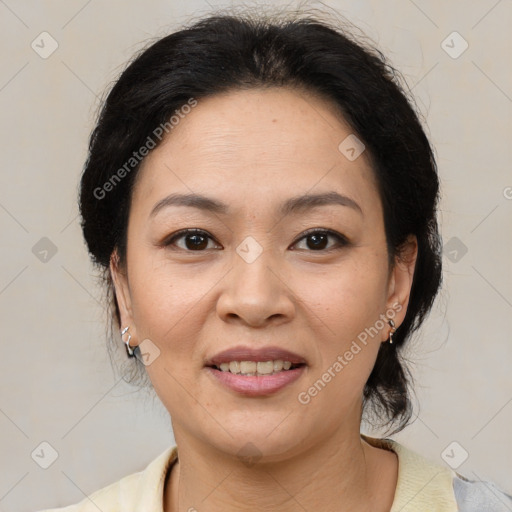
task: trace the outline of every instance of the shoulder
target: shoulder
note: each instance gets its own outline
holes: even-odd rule
[[[499,489],[493,482],[483,481],[476,481],[470,480],[456,473],[453,481],[454,493],[461,512],[479,512],[483,510],[491,512],[510,512],[512,509],[512,496]]]
[[[512,497],[501,491],[492,482],[477,482],[471,481],[460,475],[447,466],[436,463],[396,441],[389,439],[382,439],[372,438],[363,435],[364,440],[375,446],[393,451],[397,454],[399,463],[397,485],[393,504],[391,512],[405,511],[424,512],[486,512],[510,512],[512,508]]]
[[[99,512],[124,512],[128,510],[135,512],[141,512],[149,510],[156,512],[163,511],[162,499],[164,483],[168,468],[177,458],[177,446],[171,446],[154,459],[144,470],[128,475],[117,481],[91,494],[78,503],[60,508],[45,509],[38,512]]]

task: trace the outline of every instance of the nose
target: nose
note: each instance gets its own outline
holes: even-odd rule
[[[217,313],[221,319],[227,322],[238,322],[254,328],[263,327],[271,324],[277,325],[291,321],[295,314],[296,307],[293,293],[287,278],[279,271],[279,267],[275,261],[268,252],[264,251],[255,261],[249,262],[235,253],[233,267],[223,281],[224,285],[217,302]]]

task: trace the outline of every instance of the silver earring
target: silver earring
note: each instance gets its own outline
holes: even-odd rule
[[[129,329],[129,325],[121,331],[121,338],[126,347],[126,349],[128,357],[134,357],[134,352],[133,347],[131,347],[129,343],[131,339],[131,335],[129,333],[127,340],[123,340],[123,337]]]
[[[391,327],[391,329],[389,335],[389,343],[392,344],[393,342],[393,338],[392,340],[393,335],[396,331],[396,329],[394,321],[391,318],[390,320],[389,318],[388,323]]]

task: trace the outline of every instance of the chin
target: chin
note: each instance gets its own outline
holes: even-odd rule
[[[227,454],[241,459],[248,458],[257,459],[261,462],[274,462],[287,459],[290,455],[299,451],[306,446],[302,439],[309,437],[302,426],[298,425],[294,428],[286,428],[282,419],[287,416],[282,414],[278,421],[267,421],[262,424],[255,421],[249,424],[233,426],[226,423],[222,424],[231,437],[224,432],[222,438],[209,439],[210,444],[218,450]],[[275,427],[281,423],[280,427]]]

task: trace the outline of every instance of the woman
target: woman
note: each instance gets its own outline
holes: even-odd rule
[[[83,233],[94,262],[102,269],[113,301],[113,320],[135,369],[143,371],[170,414],[176,442],[141,472],[128,476],[64,510],[71,511],[333,511],[499,511],[512,509],[512,498],[488,482],[472,483],[445,466],[438,465],[390,439],[379,439],[360,434],[362,418],[395,434],[406,426],[411,416],[408,373],[400,357],[405,345],[430,310],[441,283],[441,246],[437,223],[438,180],[434,155],[416,114],[384,56],[326,22],[311,16],[290,15],[277,18],[213,15],[157,41],[138,56],[120,76],[106,101],[92,136],[81,184],[80,203]]]

